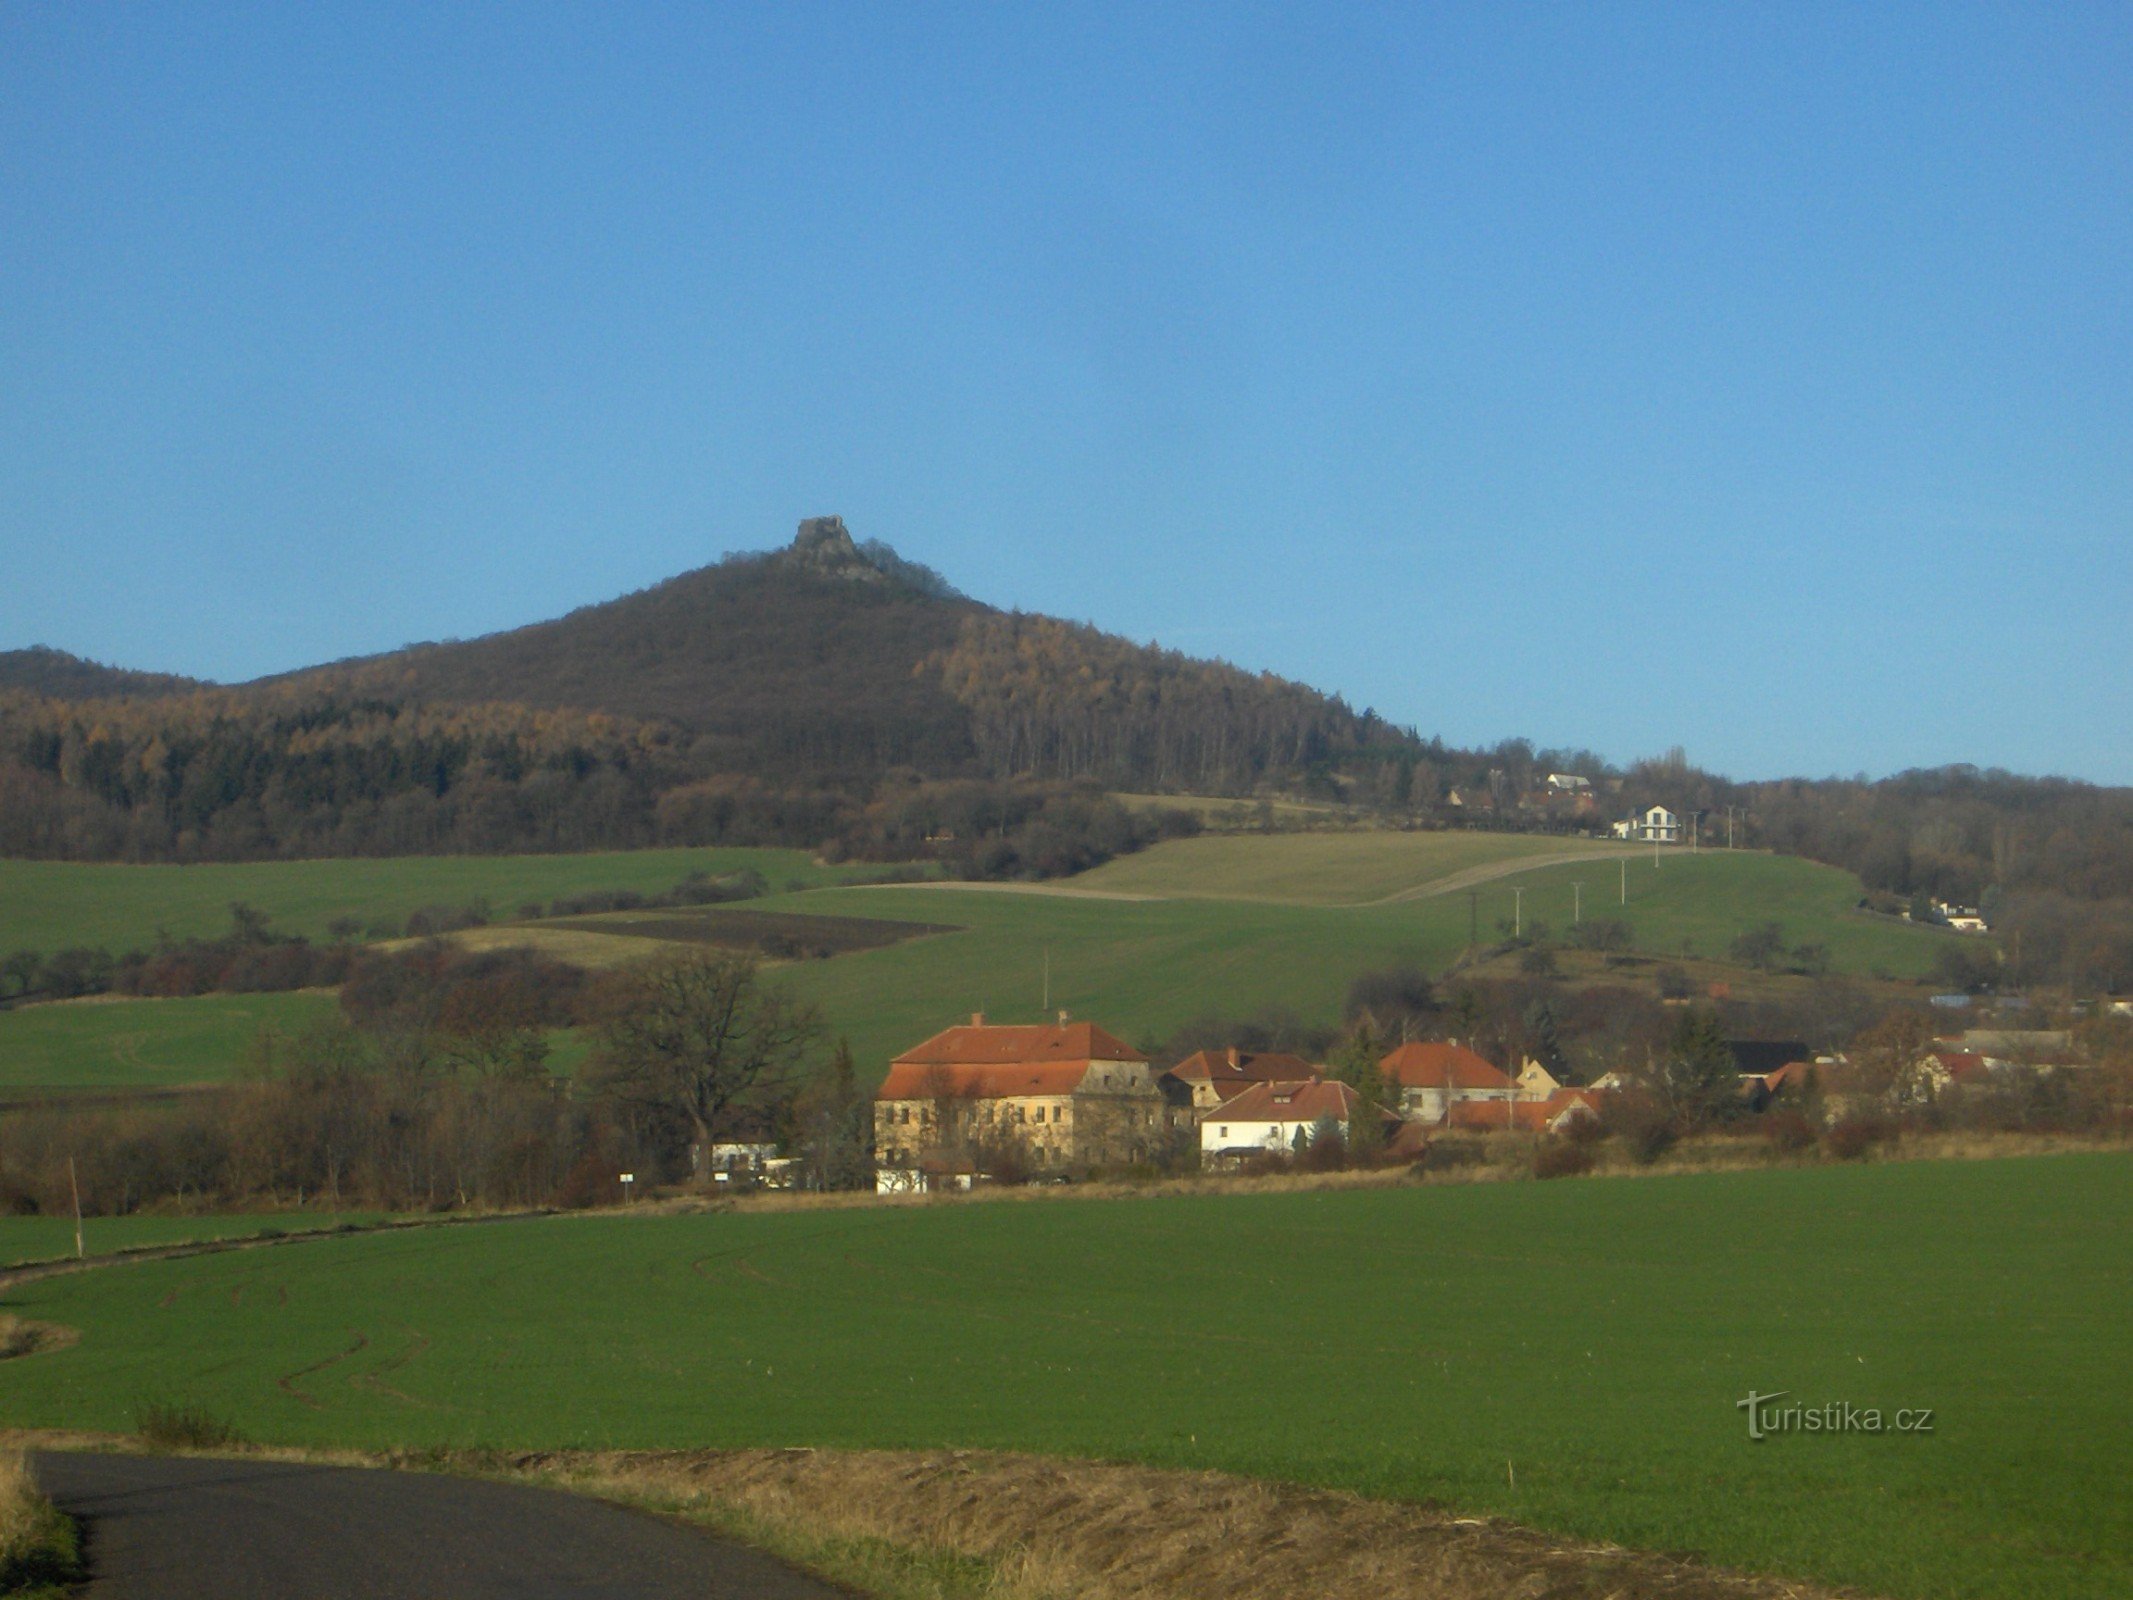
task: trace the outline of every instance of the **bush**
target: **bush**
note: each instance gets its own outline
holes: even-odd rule
[[[1532,1159],[1532,1176],[1543,1180],[1584,1175],[1591,1172],[1596,1162],[1590,1144],[1552,1138],[1543,1140],[1535,1146]]]
[[[1640,1123],[1629,1131],[1625,1141],[1632,1157],[1640,1165],[1653,1165],[1670,1150],[1678,1140],[1678,1133],[1671,1121],[1656,1118]]]
[[[184,1404],[164,1404],[149,1402],[135,1408],[136,1432],[144,1443],[155,1449],[213,1449],[243,1442],[242,1437],[231,1424],[200,1407]]]
[[[59,1512],[37,1486],[24,1458],[19,1452],[0,1459],[0,1595],[56,1594],[82,1577],[78,1531],[72,1520]]]
[[[1825,1145],[1831,1154],[1842,1160],[1855,1160],[1863,1158],[1877,1146],[1886,1143],[1894,1143],[1898,1136],[1898,1130],[1894,1122],[1887,1118],[1873,1115],[1858,1115],[1844,1118],[1829,1129],[1824,1138]]]
[[[1809,1149],[1816,1143],[1817,1133],[1813,1124],[1798,1110],[1778,1110],[1767,1113],[1762,1120],[1760,1131],[1774,1153],[1795,1154]]]

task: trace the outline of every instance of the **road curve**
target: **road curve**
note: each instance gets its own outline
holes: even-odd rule
[[[269,1462],[44,1451],[32,1455],[37,1479],[61,1510],[84,1521],[91,1577],[84,1600],[541,1600],[846,1600],[844,1593],[753,1551],[651,1516],[564,1492],[437,1475]]]

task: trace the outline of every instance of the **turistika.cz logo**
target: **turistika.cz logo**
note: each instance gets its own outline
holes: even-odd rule
[[[1903,1408],[1891,1412],[1834,1401],[1812,1406],[1797,1402],[1781,1405],[1789,1396],[1789,1390],[1765,1394],[1752,1391],[1735,1406],[1747,1414],[1748,1438],[1757,1442],[1779,1434],[1924,1434],[1934,1432],[1935,1411],[1930,1408]]]

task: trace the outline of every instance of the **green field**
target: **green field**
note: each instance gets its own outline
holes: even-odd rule
[[[92,1272],[17,1287],[5,1309],[82,1329],[78,1347],[0,1365],[0,1416],[17,1425],[126,1429],[143,1401],[198,1403],[264,1441],[357,1445],[989,1447],[1215,1468],[1505,1515],[1547,1529],[1910,1596],[2117,1597],[2133,1591],[2133,1385],[2133,1157],[2105,1155],[1799,1169],[1646,1179],[672,1217],[605,1215],[362,1236]],[[1930,1435],[1789,1435],[1751,1443],[1737,1401],[1751,1390],[1866,1408],[1932,1408]]]
[[[1050,1005],[1099,1021],[1134,1044],[1150,1042],[1201,1016],[1251,1017],[1277,1005],[1318,1023],[1336,1022],[1347,985],[1359,971],[1399,959],[1441,972],[1467,947],[1470,919],[1487,943],[1516,912],[1565,932],[1575,912],[1625,918],[1643,951],[1720,957],[1741,930],[1775,919],[1792,940],[1826,944],[1836,971],[1921,978],[1948,934],[1855,912],[1858,884],[1844,872],[1789,857],[1736,853],[1598,855],[1582,863],[1519,870],[1461,892],[1381,900],[1357,874],[1407,887],[1505,861],[1503,846],[1561,848],[1562,842],[1473,834],[1243,836],[1175,841],[1072,881],[1067,888],[1103,887],[1130,866],[1148,899],[1050,893],[1044,886],[824,888],[752,901],[748,909],[953,924],[965,930],[783,967],[786,980],[822,1006],[831,1032],[851,1039],[864,1076],[877,1079],[890,1057],[975,1009],[1007,1022],[1043,1016],[1048,960]],[[167,1086],[229,1077],[256,1022],[294,1028],[332,1004],[324,996],[212,996],[194,1000],[27,1007],[0,1013],[0,1088]],[[642,916],[626,913],[529,934],[556,954],[617,958],[658,951],[658,943],[582,931],[595,923],[627,933],[645,926]],[[639,882],[671,883],[691,858],[732,862],[739,852],[655,853],[645,857],[520,858],[616,880],[620,862],[637,862]],[[1313,870],[1377,903],[1299,903],[1259,897],[1223,898],[1239,885],[1310,884]],[[559,1038],[554,1063],[566,1070],[583,1056],[582,1040]],[[530,938],[519,930],[491,927],[473,936],[482,945]],[[1233,850],[1262,858],[1247,872]],[[407,881],[413,901],[437,897]],[[447,863],[489,869],[496,861]],[[334,863],[356,873],[372,864]],[[1406,864],[1385,867],[1387,850]]]
[[[1269,900],[1300,904],[1360,904],[1419,889],[1472,870],[1533,858],[1579,854],[1600,857],[1624,854],[1626,848],[1567,838],[1470,832],[1355,832],[1209,835],[1173,841],[1109,862],[1073,880],[1075,886],[1127,894]]]
[[[0,1093],[53,1089],[108,1091],[168,1089],[228,1080],[244,1062],[251,1039],[264,1026],[291,1033],[338,1009],[332,993],[304,991],[169,999],[103,999],[31,1006],[0,1012]]]
[[[379,1221],[380,1213],[360,1212],[299,1211],[201,1216],[136,1216],[87,1219],[83,1226],[83,1248],[92,1257],[141,1248],[216,1240],[331,1230],[345,1224],[359,1225]],[[74,1221],[70,1216],[0,1217],[0,1267],[65,1258],[75,1255]]]
[[[1709,852],[1652,860],[1649,854],[1518,872],[1460,893],[1359,905],[1313,905],[1189,896],[1132,901],[1050,894],[923,888],[825,890],[760,903],[767,908],[913,918],[964,925],[968,931],[786,968],[788,981],[821,1004],[833,1030],[849,1035],[864,1073],[877,1076],[892,1055],[976,1009],[1006,1023],[1042,1017],[1048,953],[1051,1005],[1100,1022],[1134,1044],[1163,1035],[1202,1015],[1249,1017],[1279,1005],[1321,1024],[1337,1021],[1347,985],[1358,972],[1399,959],[1441,972],[1466,948],[1471,917],[1486,943],[1517,912],[1566,932],[1578,901],[1585,916],[1618,916],[1629,922],[1640,949],[1721,957],[1736,934],[1767,920],[1782,923],[1790,940],[1826,943],[1835,970],[1923,977],[1946,934],[1854,912],[1858,884],[1842,871],[1787,857]],[[1317,841],[1309,835],[1185,841],[1144,852],[1150,877],[1191,884],[1191,874],[1162,860],[1166,852],[1204,843],[1280,847]],[[1072,881],[1072,887],[1094,886],[1108,868]],[[1470,834],[1404,837],[1468,841]]]
[[[0,860],[0,955],[20,948],[49,952],[68,946],[102,947],[117,951],[150,947],[160,929],[175,937],[213,937],[228,931],[230,903],[244,901],[268,913],[277,931],[321,938],[339,917],[403,925],[409,914],[428,904],[459,905],[486,898],[499,916],[514,915],[520,903],[603,889],[663,892],[695,870],[716,875],[752,868],[778,889],[844,881],[860,870],[822,867],[806,851],[771,849],[663,849],[562,855],[413,857],[192,865],[139,865]]]

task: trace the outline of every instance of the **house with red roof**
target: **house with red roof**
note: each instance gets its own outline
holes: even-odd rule
[[[1307,1147],[1323,1127],[1334,1128],[1344,1140],[1355,1116],[1382,1114],[1347,1084],[1314,1076],[1303,1082],[1261,1082],[1249,1086],[1206,1115],[1200,1124],[1202,1162],[1204,1166],[1227,1166],[1253,1155],[1294,1153]]]
[[[1563,1086],[1544,1098],[1509,1101],[1465,1101],[1452,1103],[1446,1123],[1447,1128],[1468,1132],[1518,1131],[1536,1134],[1560,1134],[1576,1121],[1597,1118],[1605,1091]]]
[[[1073,1021],[1062,1011],[1055,1024],[989,1025],[980,1012],[894,1058],[874,1101],[877,1191],[900,1192],[947,1186],[962,1187],[1010,1164],[1031,1171],[1069,1171],[1148,1160],[1162,1145],[1167,1124],[1165,1101],[1146,1058],[1098,1025]]]
[[[1185,1058],[1160,1076],[1158,1081],[1168,1101],[1195,1122],[1259,1082],[1299,1083],[1323,1074],[1322,1069],[1293,1054],[1278,1052],[1248,1052],[1233,1046],[1223,1050],[1203,1050]]]
[[[1400,1087],[1399,1111],[1403,1118],[1430,1123],[1443,1123],[1451,1106],[1469,1102],[1509,1102],[1517,1096],[1512,1079],[1468,1047],[1454,1042],[1407,1042],[1387,1054],[1379,1063],[1381,1074]]]

